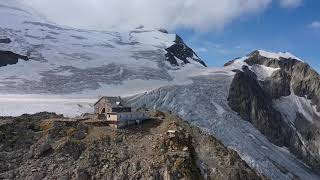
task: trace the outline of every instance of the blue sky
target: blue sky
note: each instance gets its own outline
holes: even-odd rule
[[[254,16],[245,16],[237,19],[220,30],[213,30],[206,32],[201,32],[188,29],[180,29],[176,30],[176,33],[183,37],[188,44],[197,51],[200,56],[206,61],[209,66],[221,66],[227,61],[247,54],[256,49],[260,49],[277,52],[282,51],[288,51],[302,59],[320,72],[320,26],[318,23],[314,23],[314,27],[310,26],[314,22],[320,21],[320,1],[316,0],[306,0],[298,8],[286,8],[280,7],[278,3],[274,2],[264,11]]]

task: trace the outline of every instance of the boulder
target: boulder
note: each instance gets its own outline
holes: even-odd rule
[[[40,156],[45,156],[53,152],[53,150],[52,146],[48,143],[43,143],[45,144],[42,144],[39,148],[37,155]]]
[[[7,44],[11,43],[12,42],[10,38],[3,38],[5,39],[0,39],[0,43]]]

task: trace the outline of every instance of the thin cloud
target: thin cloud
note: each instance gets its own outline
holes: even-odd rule
[[[113,0],[20,0],[36,9],[50,20],[60,24],[63,24],[80,28],[93,29],[110,29],[111,27],[118,28],[131,28],[142,24],[146,27],[155,28],[166,28],[170,29],[181,28],[187,28],[199,31],[208,31],[214,29],[222,29],[228,24],[242,16],[255,14],[263,12],[270,4],[272,0],[200,0]]]
[[[303,0],[280,0],[280,5],[284,8],[296,8],[300,6],[303,2]]]
[[[312,22],[309,26],[311,28],[316,29],[320,29],[320,21],[316,21]]]
[[[199,48],[195,48],[195,51],[199,53],[209,52],[208,51],[208,49],[204,47],[197,47]]]

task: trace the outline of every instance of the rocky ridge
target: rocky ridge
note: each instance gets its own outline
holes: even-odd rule
[[[234,151],[224,147],[222,143],[213,137],[203,133],[197,128],[191,126],[182,120],[169,114],[158,112],[154,115],[159,117],[142,125],[123,130],[114,130],[104,126],[94,126],[81,121],[67,119],[52,113],[41,113],[33,115],[24,115],[20,117],[0,117],[0,178],[7,179],[124,179],[237,179],[265,179],[248,166]]]

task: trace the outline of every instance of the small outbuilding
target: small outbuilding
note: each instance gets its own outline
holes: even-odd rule
[[[107,122],[109,126],[116,128],[123,128],[131,125],[138,124],[142,123],[145,120],[150,119],[150,117],[149,112],[145,111],[134,112],[130,106],[127,106],[125,101],[123,101],[121,97],[110,97],[104,96],[99,99],[94,105],[94,109],[95,117],[99,119]]]

